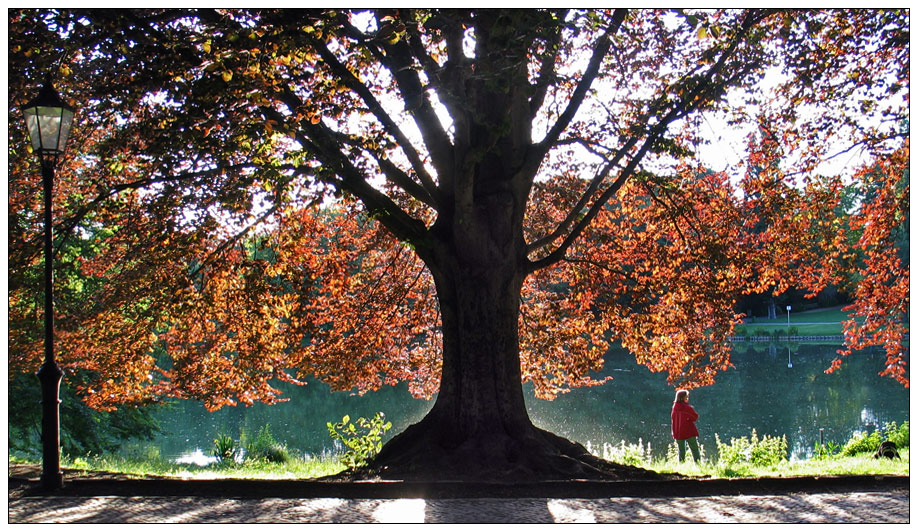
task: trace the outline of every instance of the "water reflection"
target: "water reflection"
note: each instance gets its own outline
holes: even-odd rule
[[[844,444],[856,430],[872,431],[887,422],[909,420],[908,391],[893,380],[877,376],[885,356],[880,351],[856,353],[847,358],[841,369],[829,375],[824,372],[835,357],[838,346],[813,344],[763,345],[737,343],[733,356],[734,368],[721,374],[715,385],[694,390],[691,403],[699,412],[700,441],[709,457],[716,454],[715,433],[724,441],[749,435],[754,428],[759,435],[786,435],[791,452],[797,459],[809,456],[822,431],[825,440]],[[301,454],[317,455],[335,451],[325,425],[329,421],[339,421],[343,415],[368,417],[381,410],[393,424],[392,435],[421,419],[433,402],[410,398],[405,386],[390,387],[363,396],[330,392],[326,385],[312,381],[305,387],[288,386],[283,388],[290,401],[274,405],[225,408],[213,413],[190,401],[180,402],[161,414],[166,433],[156,443],[164,457],[176,458],[199,449],[207,456],[218,432],[238,438],[242,431],[253,437],[263,425],[268,424],[275,438]],[[603,386],[576,389],[549,402],[535,399],[530,386],[526,386],[529,414],[537,425],[596,449],[624,442],[650,445],[654,456],[662,456],[671,441],[669,420],[673,391],[666,383],[665,374],[655,374],[635,362],[633,356],[619,348],[607,352],[605,373],[615,379]]]
[[[174,460],[177,464],[191,464],[203,467],[215,463],[218,459],[214,456],[206,454],[199,448],[197,448],[192,451],[183,454]]]

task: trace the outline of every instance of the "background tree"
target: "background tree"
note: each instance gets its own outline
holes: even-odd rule
[[[523,10],[162,10],[19,10],[10,12],[11,109],[17,109],[48,71],[57,71],[61,91],[81,103],[80,122],[55,201],[60,234],[86,239],[86,231],[103,230],[106,236],[80,266],[100,286],[81,308],[68,308],[58,330],[62,364],[97,376],[81,390],[97,409],[164,395],[204,399],[209,406],[278,399],[271,382],[314,373],[339,388],[368,388],[409,378],[418,394],[438,393],[428,417],[390,441],[373,465],[385,475],[492,478],[500,474],[541,478],[601,475],[612,467],[589,456],[584,448],[532,426],[523,403],[521,380],[532,380],[543,397],[589,383],[610,341],[621,341],[640,361],[685,386],[708,384],[728,363],[736,298],[768,286],[816,288],[837,276],[842,250],[829,214],[837,203],[838,180],[816,172],[837,146],[855,147],[878,166],[908,138],[896,123],[908,110],[908,21],[906,11],[733,11],[702,12]],[[10,211],[21,214],[19,239],[11,245],[11,265],[25,271],[36,263],[34,162],[21,150],[24,132],[10,120]],[[711,172],[697,160],[708,121],[765,128],[769,135],[740,158],[769,172]],[[11,349],[11,369],[32,368],[38,352],[25,341]],[[11,301],[27,301],[34,290],[24,281],[11,289]],[[781,166],[764,164],[780,154]]]

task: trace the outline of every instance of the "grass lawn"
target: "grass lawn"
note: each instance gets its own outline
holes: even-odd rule
[[[346,469],[335,457],[316,458],[307,460],[299,459],[292,459],[285,463],[273,463],[262,461],[245,461],[239,464],[227,465],[214,464],[206,466],[199,466],[192,464],[181,464],[161,459],[140,459],[120,456],[80,457],[74,458],[63,456],[61,460],[61,468],[83,471],[97,471],[115,473],[136,477],[152,476],[189,479],[309,479],[333,475]],[[8,463],[35,463],[34,459],[24,459],[10,455]]]
[[[735,464],[728,466],[704,461],[698,466],[689,459],[681,464],[676,461],[654,462],[643,467],[662,473],[676,473],[688,476],[707,476],[712,478],[771,477],[777,478],[807,476],[874,475],[892,475],[909,476],[909,456],[908,449],[901,449],[899,459],[875,459],[868,453],[852,456],[834,456],[830,458],[818,460],[785,461],[773,466],[759,466],[745,463]]]
[[[337,474],[345,469],[334,457],[306,460],[295,459],[283,464],[276,464],[261,462],[246,462],[232,466],[211,465],[202,467],[186,464],[168,463],[164,461],[139,461],[121,458],[102,457],[85,459],[64,457],[61,464],[63,468],[90,471],[101,471],[139,477],[148,476],[157,476],[186,479],[310,479]],[[909,451],[900,448],[901,459],[873,459],[869,454],[850,456],[834,456],[822,460],[784,461],[774,466],[761,466],[745,463],[725,465],[705,460],[700,464],[696,464],[689,459],[682,463],[672,459],[658,459],[645,463],[640,463],[639,467],[663,473],[675,473],[691,477],[720,478],[739,478],[856,475],[909,475]],[[10,463],[27,463],[31,462],[10,456]]]
[[[849,319],[847,313],[841,311],[840,307],[801,312],[790,312],[790,327],[795,328],[799,336],[830,336],[842,334],[842,321]],[[771,333],[777,330],[787,331],[788,327],[787,314],[781,316],[779,312],[779,318],[769,319],[758,317],[736,327],[736,334],[740,336],[748,334],[753,336],[758,329]]]
[[[790,325],[786,314],[775,319],[769,319],[757,317],[735,327],[734,336],[740,339],[747,336],[752,337],[776,336],[813,337],[833,337],[820,340],[800,340],[807,342],[823,343],[827,342],[836,343],[843,337],[842,322],[850,319],[847,313],[841,311],[841,307],[835,307],[799,312],[790,314]],[[903,343],[907,347],[910,342],[906,339]],[[909,323],[907,314],[905,324]],[[863,318],[854,318],[860,322]]]

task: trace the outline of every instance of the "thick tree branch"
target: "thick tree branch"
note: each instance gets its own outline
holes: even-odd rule
[[[391,58],[391,63],[386,64],[395,79],[405,105],[405,109],[410,113],[419,129],[441,183],[451,180],[454,164],[453,147],[449,137],[426,94],[426,91],[415,68],[414,58],[409,44],[402,39],[393,45],[386,45],[387,57]]]
[[[563,259],[567,251],[585,229],[599,213],[605,205],[618,191],[633,174],[639,162],[650,148],[656,141],[661,132],[650,134],[641,147],[618,177],[594,202],[587,213],[580,217],[562,243],[554,250],[546,256],[539,260],[530,262],[528,270],[531,272],[551,265]]]
[[[593,52],[587,67],[583,75],[565,109],[558,118],[545,137],[537,146],[535,153],[539,160],[552,148],[557,140],[573,119],[584,100],[593,82],[599,74],[601,65],[611,47],[611,40],[610,36],[617,32],[626,17],[627,10],[619,9],[614,12],[612,24],[608,31],[599,36],[593,48]]]
[[[569,220],[579,218],[561,244],[544,258],[529,263],[531,272],[558,262],[564,257],[567,250],[612,197],[631,176],[639,163],[656,142],[663,137],[670,123],[689,114],[711,100],[723,91],[729,83],[733,82],[750,72],[755,65],[748,65],[739,73],[735,73],[718,83],[714,83],[714,78],[726,69],[727,62],[734,54],[752,27],[767,16],[769,12],[749,12],[741,28],[732,41],[722,52],[715,64],[700,78],[693,88],[677,102],[671,104],[664,94],[649,109],[645,122],[669,106],[669,110],[665,114],[649,131],[642,146],[619,176],[594,202],[587,213],[581,216],[579,209],[571,211],[564,223],[568,226],[572,225]],[[553,242],[562,232],[556,230],[549,236]],[[595,177],[594,181],[604,175],[600,173]],[[538,243],[547,244],[541,238]],[[578,205],[582,209],[585,204],[581,206],[582,198]],[[625,153],[619,149],[618,155]],[[594,193],[588,189],[588,193]]]
[[[419,185],[407,174],[400,168],[386,158],[376,157],[377,163],[389,181],[395,184],[404,190],[413,197],[432,208],[437,209],[438,205],[436,201],[430,196],[424,188]]]
[[[337,179],[330,182],[340,188],[351,193],[363,202],[369,212],[398,238],[415,246],[419,249],[425,246],[427,233],[425,223],[414,218],[399,207],[392,199],[369,184],[360,170],[354,166],[347,156],[340,151],[338,143],[335,139],[335,133],[321,123],[316,124],[306,123],[297,135],[298,141],[331,169],[335,172]]]
[[[594,177],[578,201],[573,208],[571,208],[566,218],[560,223],[556,229],[549,234],[528,245],[527,250],[530,253],[552,243],[570,229],[573,223],[580,217],[583,210],[588,203],[591,197],[594,195],[613,168],[617,166],[622,158],[628,151],[632,149],[637,142],[637,137],[631,137],[629,141],[618,150],[614,158],[605,165]]]
[[[382,106],[369,89],[344,65],[337,58],[327,47],[323,42],[313,39],[311,42],[323,60],[342,81],[361,98],[388,133],[393,137],[408,159],[426,193],[428,198],[436,200],[438,191],[433,179],[428,173],[420,156],[408,138]],[[410,190],[405,191],[413,195]]]
[[[530,100],[530,118],[534,119],[543,104],[548,91],[548,89],[555,77],[555,67],[558,57],[558,48],[561,42],[561,36],[564,29],[559,25],[546,41],[545,46],[546,50],[540,63],[539,76],[534,85],[535,91]],[[568,10],[564,10],[558,14],[558,19],[564,19]]]

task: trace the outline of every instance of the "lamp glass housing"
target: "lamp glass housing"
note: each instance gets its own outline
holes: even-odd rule
[[[73,123],[74,109],[65,103],[60,98],[50,85],[45,85],[36,98],[26,105],[23,110],[33,150],[41,156],[58,156],[63,153]]]

